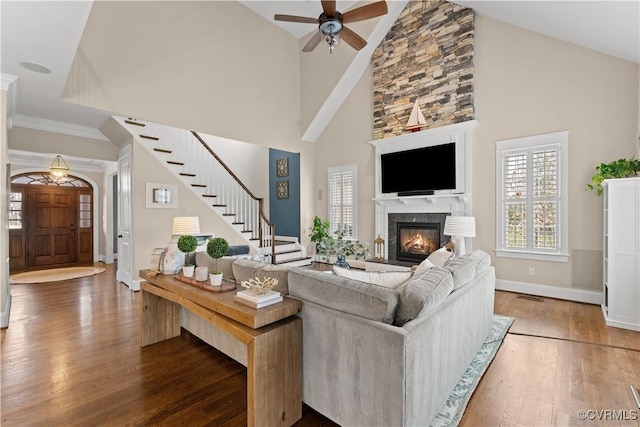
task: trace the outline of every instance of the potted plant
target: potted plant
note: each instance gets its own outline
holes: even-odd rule
[[[602,183],[605,179],[620,178],[632,177],[637,175],[640,171],[640,160],[634,159],[633,157],[629,159],[619,159],[606,164],[602,163],[595,168],[596,172],[591,179],[592,183],[587,185],[587,189],[590,190],[595,191],[598,196],[602,194],[603,190]]]
[[[345,268],[351,268],[346,259],[347,256],[354,256],[354,258],[358,260],[366,258],[368,255],[368,250],[364,244],[358,240],[345,239],[345,230],[336,230],[334,239],[330,237],[324,240],[322,246],[325,246],[327,255],[336,255],[336,260],[335,265]]]
[[[229,246],[227,241],[223,238],[218,237],[210,240],[207,244],[207,253],[210,257],[214,259],[214,271],[210,274],[211,286],[220,286],[222,283],[222,273],[218,269],[218,259],[228,254]]]
[[[316,254],[322,254],[324,250],[322,242],[331,237],[328,233],[329,227],[330,229],[330,224],[328,220],[323,220],[319,217],[315,216],[313,220],[313,224],[310,228],[310,232],[309,236],[311,241],[315,243]]]
[[[181,235],[177,243],[178,248],[181,252],[185,253],[185,260],[183,264],[183,275],[186,277],[192,277],[194,273],[194,265],[190,261],[190,253],[195,251],[197,247],[197,240],[194,236],[190,235]]]

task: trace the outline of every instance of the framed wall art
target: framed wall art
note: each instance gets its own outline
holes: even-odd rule
[[[284,177],[288,176],[289,172],[288,171],[288,159],[286,156],[285,158],[277,159],[276,162],[276,172],[278,177]]]
[[[146,208],[178,208],[178,185],[147,183],[146,186]]]
[[[279,199],[285,199],[289,198],[289,184],[288,180],[283,180],[285,181],[280,181],[276,182],[276,197]]]

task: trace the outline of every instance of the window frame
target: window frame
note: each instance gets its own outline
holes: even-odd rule
[[[558,262],[568,262],[569,258],[568,245],[568,140],[569,130],[517,138],[507,140],[495,141],[496,147],[496,249],[495,253],[497,257],[517,258]],[[504,159],[507,154],[527,153],[527,165],[531,165],[533,161],[531,155],[535,151],[543,149],[549,150],[551,147],[557,151],[557,195],[555,199],[557,205],[556,224],[558,245],[556,249],[548,250],[533,248],[531,221],[534,203],[532,171],[528,168],[526,172],[527,186],[526,209],[528,213],[526,226],[528,239],[526,248],[520,249],[506,246],[504,237],[506,225],[505,216],[505,207],[506,201],[505,194]]]
[[[332,220],[333,205],[332,202],[333,198],[332,187],[332,177],[336,175],[340,175],[344,176],[350,174],[352,177],[353,186],[352,205],[351,203],[353,221],[352,226],[352,235],[345,235],[345,240],[357,240],[357,164],[346,165],[333,167],[329,167],[327,171],[328,199],[327,197],[328,207],[328,214],[330,225],[329,231],[332,236],[337,230]],[[344,202],[340,205],[344,208]]]

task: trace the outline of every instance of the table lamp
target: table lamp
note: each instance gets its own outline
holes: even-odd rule
[[[466,237],[476,237],[475,217],[461,216],[446,216],[445,225],[443,234],[450,236],[456,245],[456,255],[459,256],[466,253],[465,242]]]

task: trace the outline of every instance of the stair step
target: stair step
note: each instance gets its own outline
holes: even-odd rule
[[[231,213],[224,213],[221,215],[226,216],[235,216],[235,214]]]
[[[275,265],[280,265],[293,264],[297,266],[310,265],[312,261],[312,257],[299,257],[301,258],[287,260],[279,262],[277,261],[276,260]]]
[[[140,134],[139,137],[142,138],[151,140],[156,141],[160,140],[159,139],[159,137],[156,137],[148,135]]]
[[[224,204],[214,204],[211,206],[216,207],[225,207],[228,205]]]
[[[184,173],[183,172],[179,173],[180,176],[195,177],[196,175],[197,174],[188,173]]]
[[[142,123],[128,119],[125,119],[125,123],[138,126],[144,127],[147,126],[143,123]]]
[[[204,188],[207,186],[204,184],[191,184],[192,187]]]
[[[184,163],[183,162],[171,161],[167,161],[168,164],[183,166],[184,166]]]
[[[253,230],[242,230],[241,233],[253,233]]]
[[[169,154],[173,152],[170,150],[162,149],[158,148],[154,148],[154,151],[159,152],[165,153],[169,153]]]
[[[281,251],[277,251],[277,247],[276,250],[276,256],[283,254],[288,254],[292,253],[301,252],[300,249],[296,249]]]
[[[232,225],[242,225],[245,223],[243,222],[232,222]]]
[[[217,195],[204,194],[203,196],[202,194],[202,197],[213,198],[217,197]]]

